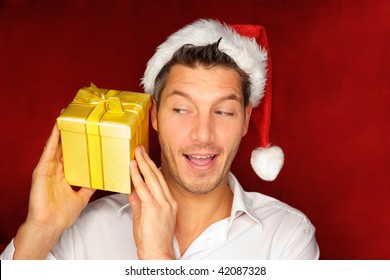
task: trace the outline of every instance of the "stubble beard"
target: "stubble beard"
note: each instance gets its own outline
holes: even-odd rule
[[[195,194],[206,194],[211,192],[219,186],[225,181],[227,182],[227,177],[233,160],[238,150],[239,144],[233,149],[231,154],[227,157],[221,172],[212,178],[211,179],[209,174],[203,174],[201,173],[197,174],[193,181],[191,181],[187,178],[183,178],[184,176],[180,175],[178,168],[178,164],[175,159],[173,151],[166,145],[160,142],[161,146],[161,156],[162,171],[167,182],[169,187],[175,187],[182,191],[189,192]],[[187,148],[186,151],[193,149],[199,149],[198,144],[196,147]]]

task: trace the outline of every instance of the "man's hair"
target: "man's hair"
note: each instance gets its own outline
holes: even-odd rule
[[[240,77],[244,103],[244,108],[249,103],[251,81],[248,74],[239,68],[235,61],[228,55],[218,48],[220,42],[222,38],[220,38],[217,42],[203,46],[196,46],[189,44],[184,45],[174,53],[170,61],[166,63],[157,76],[155,80],[154,95],[154,99],[156,100],[157,108],[159,107],[161,94],[166,85],[168,75],[172,66],[179,64],[193,68],[199,65],[209,68],[220,66],[237,71]]]

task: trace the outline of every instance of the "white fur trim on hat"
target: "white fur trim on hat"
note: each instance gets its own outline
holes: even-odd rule
[[[250,93],[250,100],[255,108],[258,104],[263,96],[267,74],[267,52],[257,44],[255,39],[241,36],[230,27],[215,20],[205,20],[203,19],[186,26],[173,34],[162,44],[158,47],[155,53],[148,63],[142,82],[146,93],[153,94],[155,83],[155,79],[165,64],[169,62],[174,52],[184,45],[189,44],[197,46],[203,46],[217,42],[222,36],[222,39],[219,45],[219,49],[231,57],[243,71],[249,75],[251,83]]]

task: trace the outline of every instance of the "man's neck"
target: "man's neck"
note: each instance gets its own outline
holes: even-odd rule
[[[206,194],[194,194],[184,190],[179,187],[175,187],[171,188],[171,192],[178,204],[178,210],[176,224],[175,235],[178,241],[181,255],[185,252],[194,240],[212,224],[218,221],[230,216],[233,198],[233,194],[226,181],[218,186],[212,191]]]

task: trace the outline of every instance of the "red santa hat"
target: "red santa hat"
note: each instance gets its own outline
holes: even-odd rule
[[[251,160],[252,167],[258,176],[264,180],[271,181],[275,179],[283,165],[284,157],[282,149],[276,146],[271,146],[269,140],[269,132],[271,117],[271,104],[272,100],[271,79],[272,75],[268,44],[265,31],[262,26],[246,25],[227,25],[215,20],[198,20],[191,24],[186,26],[168,37],[166,41],[158,47],[155,53],[148,63],[142,82],[145,92],[152,94],[154,91],[155,80],[160,71],[166,63],[170,61],[174,52],[184,45],[189,44],[197,46],[203,46],[214,43],[223,37],[219,44],[219,49],[231,57],[241,69],[249,75],[251,84],[250,89],[250,96],[249,100],[252,104],[254,108],[252,112],[251,120],[254,124],[259,136],[258,147],[252,151]]]

